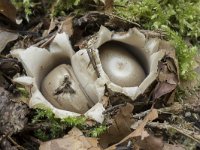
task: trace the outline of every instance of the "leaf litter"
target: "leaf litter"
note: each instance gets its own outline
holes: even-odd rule
[[[74,128],[66,132],[66,136],[44,142],[38,141],[36,137],[32,134],[33,130],[31,130],[27,134],[23,134],[24,125],[29,126],[28,119],[31,119],[31,114],[27,106],[20,101],[16,103],[13,99],[12,93],[16,90],[16,86],[12,81],[12,76],[24,73],[20,64],[9,57],[9,53],[5,52],[6,45],[14,40],[15,45],[11,49],[22,48],[26,48],[33,45],[40,47],[48,47],[51,42],[54,38],[56,33],[63,32],[68,34],[76,50],[83,46],[85,41],[97,31],[98,31],[101,25],[117,31],[125,31],[133,27],[138,27],[137,23],[122,20],[121,18],[115,17],[109,13],[112,9],[113,1],[104,1],[105,5],[106,13],[96,12],[86,12],[86,14],[79,16],[70,16],[45,20],[29,27],[23,36],[16,27],[16,32],[10,32],[10,30],[0,30],[0,51],[7,53],[5,57],[0,57],[0,69],[1,85],[0,89],[1,95],[0,111],[1,123],[1,130],[0,138],[1,148],[10,147],[10,148],[22,149],[28,145],[29,148],[36,144],[35,150],[40,145],[40,150],[55,149],[67,149],[74,150],[78,149],[93,150],[106,149],[111,150],[118,149],[116,150],[127,149],[168,150],[185,149],[189,142],[194,143],[193,148],[199,144],[199,128],[197,124],[199,123],[198,117],[200,116],[199,109],[200,103],[194,106],[177,102],[170,101],[173,105],[169,104],[169,99],[176,90],[179,81],[177,63],[174,59],[174,54],[168,54],[160,61],[159,68],[159,75],[157,81],[148,89],[154,89],[153,91],[147,90],[142,97],[143,100],[137,105],[137,101],[133,103],[126,102],[122,99],[123,104],[117,104],[111,103],[112,96],[105,100],[108,106],[105,112],[107,117],[105,123],[108,127],[107,131],[102,134],[97,138],[87,136],[87,130]],[[5,23],[5,18],[12,22],[16,23],[16,10],[12,4],[7,1],[0,1],[0,9]],[[146,36],[160,36],[159,32],[142,30]],[[185,113],[194,115],[198,119],[186,120]],[[21,138],[28,143],[23,145],[17,138]],[[22,134],[30,138],[30,142],[26,140],[26,137],[21,137]],[[88,121],[92,126],[96,123]],[[181,121],[175,119],[181,117]],[[5,70],[10,69],[11,73]],[[193,146],[189,145],[190,149]],[[10,99],[10,94],[12,95]],[[188,128],[188,123],[190,124]]]
[[[59,150],[63,149],[68,150],[76,149],[87,150],[101,150],[101,149],[98,144],[98,142],[96,138],[86,137],[83,134],[79,129],[75,128],[73,128],[68,134],[61,138],[46,142],[41,144],[39,149],[42,150]]]

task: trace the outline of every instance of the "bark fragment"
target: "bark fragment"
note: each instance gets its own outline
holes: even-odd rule
[[[12,134],[17,132],[23,129],[27,121],[26,115],[27,115],[29,111],[27,105],[23,104],[22,102],[18,102],[14,100],[11,94],[10,94],[5,90],[1,87],[0,88],[0,126],[1,126],[0,130],[0,134],[7,134],[12,135]]]

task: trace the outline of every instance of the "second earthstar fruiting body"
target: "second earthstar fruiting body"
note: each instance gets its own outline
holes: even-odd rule
[[[107,44],[104,45],[100,47],[99,54],[103,69],[108,76],[112,82],[118,85],[123,87],[127,87],[138,86],[144,79],[146,75],[145,74],[144,70],[141,65],[137,60],[135,56],[127,49],[125,48],[121,45],[115,45],[107,43]]]

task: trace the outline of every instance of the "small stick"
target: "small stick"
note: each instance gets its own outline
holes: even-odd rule
[[[193,132],[186,129],[180,129],[174,126],[164,123],[153,122],[149,122],[147,125],[147,126],[160,128],[161,129],[168,129],[166,130],[171,129],[173,129],[182,134],[193,140],[199,144],[200,144],[200,138],[196,138],[189,134],[193,134]]]
[[[140,32],[142,32],[144,34],[148,37],[158,37],[162,38],[166,36],[163,32],[159,31],[160,32],[156,31],[158,32],[155,31],[145,30],[140,30]]]
[[[9,136],[6,138],[8,138],[10,142],[11,142],[18,148],[22,150],[27,150],[25,148],[21,146]]]
[[[177,112],[175,113],[180,112],[182,111],[184,106],[182,106],[182,105],[178,103],[173,103],[175,104],[169,107],[166,107],[158,109],[157,110],[159,114],[168,113],[169,114],[173,114],[173,112]],[[143,112],[133,115],[133,118],[138,119],[139,119],[145,116],[149,113],[150,109],[148,110],[147,110]]]
[[[117,109],[126,105],[126,103],[117,105],[114,106],[109,108],[105,111],[104,110],[103,114],[106,114],[113,111],[115,109]]]

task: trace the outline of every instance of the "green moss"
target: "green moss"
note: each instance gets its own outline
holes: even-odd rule
[[[18,92],[19,92],[22,97],[29,98],[29,93],[26,89],[26,88],[21,85],[18,85],[16,88]]]
[[[68,117],[63,119],[62,118],[62,122],[69,125],[71,127],[75,127],[73,126],[80,127],[84,126],[86,122],[86,118],[84,117]]]
[[[86,117],[82,116],[78,117],[68,117],[63,119],[57,118],[56,118],[54,113],[50,110],[52,109],[44,108],[44,107],[41,109],[36,109],[36,111],[32,118],[32,125],[41,124],[41,127],[34,132],[35,137],[39,138],[40,140],[45,141],[52,139],[61,137],[65,135],[72,127],[76,127],[80,129],[80,130],[84,130],[85,134],[89,136],[96,137],[97,137],[101,134],[107,130],[105,129],[107,129],[105,125],[96,124],[95,126],[91,127],[89,127],[86,123]]]
[[[17,8],[15,9],[19,9],[17,10],[21,9],[23,6],[23,1],[21,0],[11,0],[12,4]]]
[[[32,8],[33,8],[35,4],[34,4],[33,0],[11,0],[11,1],[18,10],[21,9],[23,9],[26,17],[27,21],[29,21],[29,17],[32,13]]]
[[[89,135],[92,137],[98,137],[102,134],[107,130],[107,126],[105,125],[100,125],[90,130]]]
[[[196,46],[188,47],[185,41],[183,40],[186,36],[190,38],[194,45],[197,44],[197,39],[200,35],[200,9],[199,4],[200,6],[200,1],[196,0],[179,0],[175,1],[167,0],[144,0],[133,2],[126,0],[115,0],[115,7],[114,9],[116,14],[125,19],[128,20],[134,21],[138,23],[145,29],[164,29],[165,32],[167,32],[169,40],[173,43],[176,49],[178,59],[179,63],[180,73],[180,77],[185,80],[192,79],[196,76],[193,70],[194,58],[197,52]]]
[[[81,11],[85,8],[86,8],[86,6],[84,7],[79,7],[83,2],[80,0],[57,0],[57,1],[53,3],[51,12],[51,16],[53,17],[63,15],[67,15],[65,14],[71,11],[77,12]]]
[[[163,27],[163,30],[166,32],[169,39],[174,46],[176,50],[177,58],[178,56],[178,61],[180,69],[180,77],[184,80],[191,80],[196,78],[196,73],[194,72],[194,68],[195,62],[194,58],[197,54],[197,48],[198,47],[192,46],[189,47],[178,33],[172,30],[168,27],[164,26],[166,27]]]

